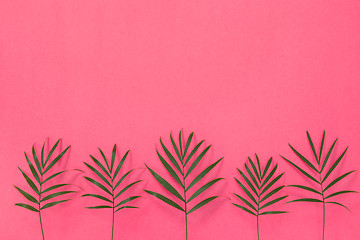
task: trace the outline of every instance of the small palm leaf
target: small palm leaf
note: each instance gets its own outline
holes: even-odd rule
[[[217,178],[200,186],[190,194],[190,191],[197,186],[203,181],[206,175],[222,161],[222,158],[207,167],[196,175],[193,174],[201,161],[204,161],[204,157],[211,147],[211,145],[206,147],[202,150],[199,150],[204,140],[197,144],[194,148],[190,150],[190,146],[193,138],[194,133],[190,134],[186,141],[183,141],[182,131],[180,131],[177,145],[171,133],[170,136],[171,146],[167,147],[160,138],[160,144],[162,149],[165,154],[162,155],[157,149],[156,152],[162,164],[176,184],[175,186],[172,185],[166,180],[149,167],[145,165],[157,182],[169,193],[169,197],[163,195],[153,191],[145,190],[145,192],[157,198],[168,205],[184,212],[186,221],[186,239],[188,239],[187,226],[187,218],[189,214],[205,206],[218,197],[219,196],[211,196],[201,201],[194,205],[192,201],[195,200],[212,186],[224,178]],[[192,208],[189,206],[191,201]],[[184,194],[180,194],[181,191]]]
[[[237,183],[245,194],[244,197],[238,194],[234,193],[234,195],[242,202],[239,204],[233,203],[233,205],[248,213],[249,213],[257,217],[257,221],[258,237],[259,239],[259,222],[258,220],[260,215],[265,215],[287,213],[284,211],[265,211],[263,210],[279,202],[288,197],[287,195],[282,196],[278,197],[273,197],[276,193],[280,192],[285,186],[280,186],[273,188],[275,185],[283,175],[284,173],[274,176],[277,169],[277,165],[271,169],[272,158],[269,159],[263,171],[262,170],[260,160],[256,154],[256,166],[250,157],[248,159],[251,170],[245,162],[245,169],[248,175],[248,176],[239,169],[237,169],[245,183],[242,183],[239,179],[235,178]],[[268,200],[268,199],[272,197],[272,200]],[[251,202],[246,199],[247,197]]]
[[[100,153],[104,162],[105,162],[106,166],[103,164],[96,158],[90,155],[90,157],[96,166],[93,166],[85,162],[84,163],[87,168],[89,168],[96,178],[98,180],[85,176],[84,178],[98,188],[102,190],[95,194],[85,194],[81,197],[90,197],[98,199],[104,202],[109,205],[100,205],[88,207],[85,208],[92,209],[103,209],[105,208],[112,209],[112,214],[113,218],[112,225],[112,238],[113,240],[114,228],[114,221],[115,213],[122,209],[131,208],[138,208],[134,206],[123,206],[123,205],[136,199],[141,196],[132,196],[124,199],[120,199],[123,193],[127,191],[142,181],[142,180],[135,181],[128,184],[122,187],[122,189],[117,189],[118,187],[123,185],[122,182],[133,170],[127,172],[121,176],[119,174],[126,159],[129,153],[128,150],[116,165],[116,158],[117,148],[115,144],[112,150],[111,158],[109,163],[103,151],[99,148]]]
[[[316,186],[293,185],[289,185],[289,187],[294,187],[305,190],[312,193],[317,194],[313,196],[318,197],[318,198],[311,197],[307,198],[302,198],[289,201],[289,203],[296,202],[307,202],[322,203],[323,207],[323,240],[325,235],[325,213],[326,203],[334,204],[346,208],[348,211],[349,209],[342,204],[337,202],[328,202],[324,200],[330,198],[347,193],[356,193],[355,191],[347,190],[338,191],[328,195],[326,191],[347,176],[355,171],[350,171],[332,180],[328,180],[335,169],[339,165],[341,161],[344,157],[347,151],[348,147],[344,150],[340,156],[331,164],[327,171],[323,171],[327,168],[333,150],[336,144],[338,139],[335,140],[327,152],[324,159],[322,159],[322,155],[324,147],[325,137],[325,131],[324,131],[321,142],[319,154],[316,149],[309,133],[307,131],[307,138],[313,154],[316,164],[314,165],[301,154],[293,147],[289,144],[292,150],[296,155],[301,160],[313,171],[309,172],[299,167],[291,161],[284,157],[281,157],[293,166],[309,179],[316,183]]]
[[[59,139],[47,154],[45,160],[45,156],[46,152],[45,150],[46,140],[42,146],[41,153],[40,155],[36,153],[35,145],[32,146],[32,155],[33,163],[30,159],[26,153],[24,153],[31,175],[26,174],[23,170],[19,168],[20,171],[34,193],[29,193],[15,186],[15,187],[27,200],[36,205],[31,205],[23,203],[17,203],[14,205],[22,207],[31,211],[38,212],[41,226],[43,239],[44,239],[44,234],[42,226],[41,215],[41,210],[45,209],[70,200],[70,199],[54,201],[55,202],[48,202],[48,200],[73,193],[77,191],[62,191],[52,192],[53,190],[57,190],[65,186],[71,185],[72,184],[60,183],[54,185],[50,184],[54,178],[67,171],[68,170],[61,171],[51,175],[47,174],[62,158],[66,153],[70,147],[70,145],[58,155],[53,158],[52,157],[61,139]]]

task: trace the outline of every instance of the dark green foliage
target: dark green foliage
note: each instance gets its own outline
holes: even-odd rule
[[[332,144],[324,158],[322,158],[323,153],[324,149],[325,135],[325,131],[324,131],[319,152],[317,153],[312,140],[309,133],[307,131],[307,136],[309,144],[312,150],[313,157],[316,162],[315,167],[309,160],[296,150],[293,146],[289,145],[292,150],[299,159],[304,162],[308,169],[308,170],[301,168],[293,162],[282,156],[282,158],[293,166],[303,174],[306,178],[311,180],[316,183],[310,186],[298,185],[289,185],[289,187],[293,187],[304,190],[310,192],[311,196],[310,198],[302,198],[289,201],[289,203],[294,202],[307,202],[322,203],[323,207],[323,240],[325,237],[325,208],[326,204],[333,204],[349,209],[341,203],[330,201],[327,199],[335,197],[339,195],[350,193],[355,193],[355,191],[348,190],[344,190],[331,193],[330,194],[328,190],[336,184],[347,176],[355,171],[350,171],[338,177],[332,176],[332,181],[330,175],[339,164],[343,158],[347,151],[348,147],[344,150],[340,156],[331,164],[329,162],[333,162],[330,158],[334,148],[338,139],[335,140]]]
[[[184,213],[185,217],[186,239],[188,239],[188,232],[187,215],[208,204],[219,196],[211,196],[195,204],[191,201],[195,200],[213,185],[224,178],[217,178],[205,184],[200,184],[201,180],[222,160],[222,158],[207,167],[194,177],[192,173],[208,151],[210,149],[211,145],[207,147],[203,150],[199,150],[204,141],[202,141],[195,146],[191,151],[189,149],[194,133],[190,134],[186,142],[183,141],[182,137],[182,133],[180,130],[178,144],[174,141],[172,134],[170,134],[171,145],[176,155],[175,157],[170,151],[169,148],[164,145],[160,138],[160,143],[165,154],[166,155],[162,155],[156,150],[159,159],[164,167],[172,178],[178,183],[174,186],[146,165],[148,169],[153,176],[168,192],[169,198],[163,195],[149,190],[145,190],[147,193],[159,199],[168,205],[177,209]],[[189,190],[197,186],[199,187],[191,194]],[[181,188],[181,193],[177,190]]]
[[[242,178],[242,180],[235,177],[237,183],[243,191],[245,193],[244,197],[235,193],[234,194],[240,201],[241,205],[234,203],[232,204],[244,211],[253,215],[257,217],[257,228],[258,240],[259,238],[259,216],[262,215],[278,214],[287,213],[284,211],[267,211],[266,207],[267,208],[279,202],[289,196],[286,195],[278,197],[274,197],[275,194],[279,192],[285,187],[284,185],[275,187],[278,180],[282,177],[284,173],[279,174],[275,178],[275,173],[278,166],[271,168],[272,158],[269,159],[263,171],[262,170],[258,156],[256,154],[256,165],[249,156],[249,164],[245,163],[245,168],[247,175],[239,169],[237,169]],[[251,168],[250,170],[249,165]]]
[[[138,208],[138,207],[126,204],[140,197],[141,196],[133,196],[123,199],[121,199],[123,193],[127,191],[142,180],[124,184],[125,179],[133,170],[127,172],[121,176],[120,171],[129,153],[129,150],[127,151],[116,166],[116,169],[114,169],[115,162],[117,149],[115,144],[112,151],[111,161],[109,162],[100,148],[98,148],[106,165],[105,167],[101,162],[91,155],[90,156],[96,167],[84,162],[85,165],[97,176],[98,180],[88,177],[83,177],[88,181],[103,191],[99,193],[95,194],[85,194],[81,197],[91,197],[99,199],[104,201],[104,205],[100,205],[88,207],[86,208],[90,209],[102,209],[107,208],[112,209],[112,240],[114,233],[114,217],[115,213],[123,209],[132,208]],[[98,167],[101,170],[97,170]]]
[[[41,210],[51,207],[70,200],[71,199],[60,200],[54,201],[54,197],[55,198],[72,193],[74,193],[77,191],[58,191],[52,192],[53,190],[61,188],[71,184],[56,184],[52,183],[56,177],[68,170],[58,172],[49,176],[48,172],[57,164],[68,150],[70,146],[66,147],[60,154],[53,158],[52,157],[53,154],[61,140],[60,138],[52,147],[45,159],[45,141],[43,145],[40,156],[36,152],[34,144],[32,148],[32,153],[33,163],[29,158],[25,152],[25,157],[31,173],[30,177],[21,169],[19,168],[20,171],[33,192],[31,194],[15,186],[15,187],[25,198],[31,202],[30,204],[21,203],[17,203],[14,205],[22,207],[31,211],[38,212],[41,226],[43,239],[44,239],[44,235],[42,226],[41,215]]]

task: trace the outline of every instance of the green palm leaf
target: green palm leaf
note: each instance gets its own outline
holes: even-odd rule
[[[125,179],[134,169],[130,170],[121,176],[119,175],[127,157],[130,151],[129,150],[123,155],[118,163],[116,159],[117,151],[117,147],[115,143],[112,149],[111,156],[110,165],[103,151],[99,148],[98,148],[101,155],[106,165],[106,167],[94,157],[90,155],[91,158],[95,164],[95,167],[89,164],[84,162],[84,163],[91,171],[93,173],[98,176],[100,181],[97,181],[89,177],[85,176],[85,179],[105,192],[106,194],[105,196],[98,193],[88,193],[81,196],[84,197],[90,197],[95,198],[111,203],[111,205],[100,205],[87,207],[85,208],[92,209],[112,209],[112,240],[114,235],[114,225],[115,213],[121,209],[128,208],[139,208],[134,206],[120,206],[126,203],[135,200],[141,196],[131,196],[124,199],[120,199],[120,197],[124,192],[129,190],[134,185],[141,182],[143,180],[139,180],[128,184],[119,191],[117,188],[122,185]],[[104,174],[101,173],[97,168],[98,167]],[[120,176],[119,180],[116,176]]]
[[[277,193],[285,187],[283,186],[279,186],[272,190],[271,189],[278,181],[282,177],[284,173],[282,173],[274,178],[274,175],[278,166],[271,168],[272,158],[270,158],[267,162],[263,172],[261,170],[261,163],[259,158],[257,154],[255,154],[256,160],[256,165],[249,156],[248,158],[251,170],[245,162],[244,167],[248,176],[239,169],[237,169],[240,174],[251,190],[250,191],[246,188],[244,184],[235,177],[236,181],[242,190],[245,194],[244,197],[239,194],[233,193],[244,205],[243,206],[235,203],[233,205],[252,215],[256,216],[257,220],[257,227],[258,239],[259,237],[259,216],[262,215],[274,214],[287,213],[283,211],[276,211],[260,212],[260,210],[273,205],[281,201],[287,197],[287,195],[275,198],[265,203],[261,203],[271,197]],[[247,197],[251,202],[246,199]]]
[[[315,177],[306,172],[289,160],[283,157],[286,161],[299,170],[302,174],[316,183],[318,187],[321,191],[316,190],[313,186],[293,185],[289,185],[290,187],[294,187],[302,189],[321,195],[321,199],[313,198],[302,198],[289,201],[289,203],[296,202],[311,202],[322,203],[323,207],[323,240],[325,235],[325,203],[335,204],[343,207],[349,209],[340,203],[334,202],[325,202],[325,198],[326,199],[339,195],[347,193],[353,193],[356,191],[345,190],[336,192],[325,197],[325,192],[330,188],[350,174],[355,171],[351,171],[346,173],[332,180],[325,188],[324,184],[334,170],[340,163],[348,149],[348,147],[344,150],[340,156],[336,159],[326,173],[323,172],[328,162],[332,160],[331,157],[334,147],[338,139],[335,139],[328,151],[324,159],[322,159],[322,155],[324,148],[325,136],[325,132],[324,130],[321,142],[319,154],[317,154],[316,149],[312,140],[309,133],[307,131],[307,137],[314,156],[317,164],[317,168],[314,167],[303,155],[298,152],[290,145],[291,148],[300,159],[317,172],[318,176]],[[320,179],[319,182],[316,178]]]
[[[184,212],[186,221],[185,223],[186,231],[186,239],[188,239],[187,228],[187,222],[188,214],[197,210],[208,204],[219,196],[214,196],[208,197],[189,208],[189,203],[195,200],[212,186],[224,178],[217,178],[206,183],[197,188],[197,190],[189,196],[190,189],[194,188],[202,182],[212,169],[216,167],[222,160],[222,158],[208,166],[195,176],[192,180],[188,181],[189,178],[193,178],[191,173],[197,172],[195,170],[201,165],[199,161],[204,161],[205,157],[212,145],[205,146],[204,149],[200,149],[204,141],[204,139],[194,146],[188,155],[194,133],[191,133],[188,137],[185,144],[183,138],[182,131],[180,131],[178,136],[179,142],[176,143],[171,133],[170,135],[170,139],[172,150],[177,156],[178,160],[175,159],[173,154],[169,150],[170,148],[165,145],[160,137],[160,145],[165,154],[163,155],[156,150],[157,155],[162,164],[173,179],[177,182],[176,186],[173,186],[166,180],[145,164],[145,165],[157,182],[161,184],[171,195],[171,197],[175,197],[181,201],[181,205],[180,205],[170,198],[153,191],[145,190],[145,192],[159,199],[169,205],[179,210]],[[183,193],[181,196],[179,189],[181,189]]]
[[[41,148],[40,159],[35,149],[35,143],[32,147],[32,160],[29,159],[28,155],[24,152],[27,165],[28,165],[33,176],[29,176],[19,168],[26,181],[30,187],[37,195],[32,195],[21,189],[15,186],[16,189],[29,201],[36,204],[36,207],[23,203],[17,203],[14,205],[36,212],[38,212],[43,239],[44,239],[44,233],[42,223],[41,214],[42,210],[59,204],[71,200],[69,199],[58,201],[51,202],[44,205],[43,206],[43,202],[69,193],[73,193],[76,191],[63,191],[49,194],[45,198],[43,195],[48,192],[71,184],[63,183],[59,183],[51,186],[47,186],[47,182],[53,179],[68,170],[64,170],[48,176],[47,172],[59,162],[65,154],[70,147],[65,148],[58,156],[51,160],[52,155],[57,148],[61,139],[59,139],[51,148],[51,150],[46,154],[45,147],[47,140],[43,143]],[[36,170],[32,162],[32,161],[35,163]],[[36,184],[34,183],[34,179],[38,183]]]

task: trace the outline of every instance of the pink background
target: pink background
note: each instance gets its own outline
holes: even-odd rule
[[[212,175],[227,178],[207,193],[231,197],[231,192],[241,192],[233,179],[237,167],[242,168],[247,156],[258,153],[263,163],[272,155],[279,164],[280,171],[288,171],[282,183],[292,184],[309,183],[279,157],[280,153],[299,163],[287,145],[288,141],[310,157],[305,130],[310,131],[318,148],[323,129],[327,131],[326,150],[335,138],[340,137],[335,152],[337,157],[348,144],[349,149],[343,162],[333,174],[337,175],[358,168],[360,155],[360,66],[360,0],[343,1],[283,0],[270,1],[230,0],[226,1],[204,0],[183,1],[141,0],[122,1],[72,0],[53,1],[3,0],[0,4],[0,135],[0,193],[0,239],[40,240],[41,235],[37,214],[13,205],[24,198],[11,185],[16,185],[30,191],[17,166],[29,171],[22,151],[30,153],[32,144],[38,149],[48,136],[52,145],[57,138],[63,137],[62,147],[72,144],[71,150],[58,168],[84,168],[83,161],[90,162],[89,153],[99,156],[96,147],[101,147],[109,156],[113,144],[117,142],[121,155],[128,149],[132,151],[125,168],[139,168],[134,178],[139,177],[147,181],[133,190],[140,194],[143,188],[163,191],[144,168],[144,162],[160,173],[166,176],[155,151],[161,137],[169,144],[169,133],[184,129],[185,134],[195,131],[197,141],[204,139],[213,146],[204,163],[211,163],[224,155],[224,161]],[[154,240],[162,239],[179,240],[184,239],[184,219],[181,213],[150,196],[144,195],[137,203],[141,210],[126,210],[116,215],[115,239]],[[89,240],[110,239],[111,213],[107,210],[87,210],[88,201],[77,194],[74,201],[48,209],[43,215],[46,240],[84,239]],[[189,240],[256,239],[256,218],[232,206],[223,196],[189,216]],[[321,239],[321,206],[314,204],[293,204],[280,207],[292,213],[280,216],[265,216],[260,219],[262,240]],[[336,198],[351,208],[352,214],[336,206],[328,206],[326,232],[327,240],[349,240],[360,239],[360,197],[356,193]],[[337,189],[359,189],[359,173],[348,177]],[[94,189],[82,179],[80,174],[74,172],[61,179],[73,181],[90,191]],[[297,192],[297,196],[307,196],[305,192]]]

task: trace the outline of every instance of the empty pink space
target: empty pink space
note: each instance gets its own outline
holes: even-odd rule
[[[139,178],[145,180],[132,191],[143,196],[135,202],[141,209],[126,209],[116,214],[114,240],[185,240],[184,214],[143,192],[143,188],[167,194],[145,168],[145,164],[170,179],[156,154],[156,149],[161,149],[160,137],[170,146],[169,132],[177,135],[182,128],[186,137],[194,130],[196,143],[205,139],[205,143],[212,146],[201,167],[209,165],[224,156],[223,161],[203,182],[219,177],[226,178],[210,189],[208,194],[222,196],[189,215],[189,240],[257,240],[256,218],[232,205],[236,201],[232,192],[242,193],[233,177],[240,177],[236,168],[243,169],[248,156],[253,157],[258,154],[263,167],[272,155],[279,172],[286,172],[279,184],[313,184],[281,158],[280,154],[305,167],[291,150],[288,143],[313,161],[311,148],[307,141],[306,131],[310,131],[316,150],[320,148],[322,133],[326,130],[325,148],[327,152],[335,138],[339,138],[330,160],[332,164],[348,145],[348,151],[333,176],[359,169],[360,149],[360,2],[356,0],[342,1],[318,1],[198,0],[186,1],[138,0],[126,1],[104,0],[50,0],[46,1],[4,0],[0,2],[0,209],[0,240],[35,240],[42,239],[38,214],[13,205],[26,200],[12,185],[31,191],[17,167],[29,172],[23,152],[30,154],[32,145],[39,151],[46,137],[52,145],[58,138],[62,138],[61,149],[71,144],[71,149],[59,165],[59,169],[82,169],[89,173],[83,162],[91,162],[89,154],[99,157],[98,146],[110,157],[112,147],[116,142],[120,156],[130,149],[130,154],[125,164],[125,169],[137,168],[133,179]],[[81,197],[81,190],[72,201],[50,208],[42,213],[46,240],[99,240],[111,238],[111,209],[90,210],[83,207],[91,205],[91,201]],[[260,239],[265,240],[320,240],[322,236],[322,206],[317,203],[278,204],[289,214],[262,216],[260,220]],[[350,212],[339,206],[328,206],[326,214],[325,240],[360,240],[360,194],[343,194],[336,198],[351,210]],[[359,191],[360,176],[356,172],[337,184],[338,189]],[[77,172],[72,172],[61,179],[73,182],[87,191],[96,190]],[[309,196],[304,191],[286,188],[289,199]]]

